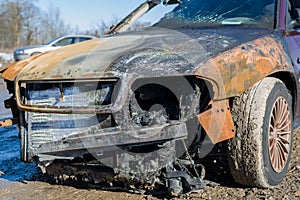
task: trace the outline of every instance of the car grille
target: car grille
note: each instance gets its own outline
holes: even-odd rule
[[[27,83],[26,86],[24,102],[28,105],[37,106],[55,106],[59,108],[72,107],[93,107],[106,106],[111,104],[112,92],[114,88],[115,82],[89,82],[87,83]],[[32,112],[25,112],[25,119],[27,127],[29,148],[32,152],[42,144],[50,142],[57,141],[69,136],[80,133],[85,132],[90,128],[95,126],[103,128],[107,128],[112,126],[110,114],[60,114]]]

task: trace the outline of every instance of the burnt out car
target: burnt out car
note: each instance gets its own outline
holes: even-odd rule
[[[271,187],[279,184],[287,172],[292,149],[293,129],[297,128],[300,113],[299,102],[299,77],[300,69],[299,54],[300,34],[298,29],[300,1],[276,0],[257,1],[215,0],[149,1],[143,4],[110,30],[105,37],[62,48],[11,65],[1,69],[2,77],[7,83],[7,89],[13,95],[6,103],[6,108],[11,108],[14,119],[1,122],[3,126],[19,123],[21,146],[21,157],[24,162],[37,162],[45,173],[52,174],[62,178],[66,177],[90,181],[115,188],[122,182],[128,190],[152,189],[159,185],[163,185],[173,194],[203,187],[200,158],[204,159],[208,152],[220,143],[227,145],[223,154],[228,160],[231,173],[236,182],[247,186],[264,187]],[[162,4],[176,6],[153,26],[143,30],[124,32],[134,20],[152,8]]]

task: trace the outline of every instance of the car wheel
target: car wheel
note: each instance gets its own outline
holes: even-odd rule
[[[228,159],[231,173],[235,181],[243,185],[268,188],[279,184],[285,176],[288,169],[292,147],[292,141],[293,137],[292,128],[292,97],[282,81],[274,78],[268,77],[259,82],[241,96],[234,99],[232,113],[235,124],[236,132],[236,137],[229,141],[227,146],[228,154]]]

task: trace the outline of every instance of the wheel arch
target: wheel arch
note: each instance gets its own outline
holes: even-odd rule
[[[164,93],[164,99],[169,102],[173,102],[179,109],[179,114],[181,119],[196,116],[198,112],[202,112],[207,108],[208,104],[211,99],[204,97],[209,96],[207,97],[213,96],[211,83],[197,77],[193,75],[183,75],[181,76],[152,77],[143,78],[143,77],[138,79],[133,82],[131,89],[140,107],[145,108],[150,107],[144,104],[151,99],[156,99]],[[203,105],[199,105],[201,97],[206,99],[201,99],[203,101]],[[192,113],[189,109],[195,110]],[[205,96],[201,95],[201,93],[207,95]],[[137,97],[143,97],[143,100]],[[151,104],[152,102],[148,102]],[[179,118],[176,119],[179,120]]]
[[[293,117],[297,116],[296,115],[297,105],[298,91],[296,81],[294,76],[289,72],[285,71],[286,72],[277,72],[268,76],[268,77],[272,77],[276,78],[280,80],[285,84],[286,88],[290,91],[292,98],[293,113]]]
[[[293,115],[294,118],[297,110],[297,107],[298,91],[297,86],[296,79],[291,72],[287,71],[279,71],[281,72],[276,72],[265,77],[271,77],[276,78],[282,81],[286,87],[290,92],[292,97]],[[233,96],[229,98],[230,106],[231,107],[232,107],[232,103],[233,99],[237,96]],[[262,80],[262,79],[258,81],[258,82]]]

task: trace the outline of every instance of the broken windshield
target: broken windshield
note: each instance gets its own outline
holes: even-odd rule
[[[165,15],[155,26],[167,28],[193,27],[214,26],[242,26],[249,27],[272,28],[274,27],[275,11],[275,4],[276,0],[243,0],[245,1],[237,0],[215,0],[211,1],[207,0],[182,0],[181,3],[170,12]]]

